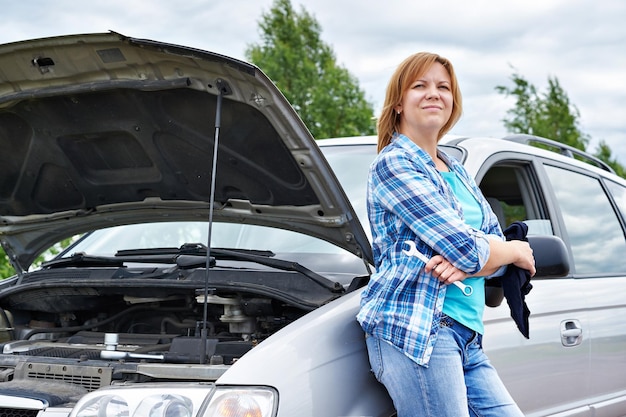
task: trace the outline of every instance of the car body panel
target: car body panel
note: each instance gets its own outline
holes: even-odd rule
[[[277,416],[290,416],[312,417],[321,415],[334,416],[389,416],[393,414],[393,408],[383,386],[376,381],[370,370],[363,333],[355,318],[360,298],[360,290],[328,304],[301,318],[296,326],[286,328],[270,337],[238,361],[218,380],[217,384],[234,385],[245,384],[268,385],[276,388],[281,394]],[[339,323],[329,328],[328,322]],[[323,391],[317,387],[328,387]]]

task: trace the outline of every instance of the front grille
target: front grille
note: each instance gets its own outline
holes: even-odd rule
[[[4,408],[0,408],[0,417],[36,417],[39,411],[40,410],[18,409]]]
[[[81,386],[90,392],[95,390],[103,386],[110,385],[112,376],[112,369],[107,367],[82,366],[35,363],[29,363],[27,362],[18,364],[15,369],[15,379],[26,379],[45,380],[63,382]]]

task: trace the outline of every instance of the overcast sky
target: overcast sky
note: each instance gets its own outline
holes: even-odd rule
[[[291,0],[298,13],[303,6],[321,24],[323,41],[332,46],[339,64],[347,68],[357,79],[377,113],[382,104],[388,79],[402,59],[417,51],[436,52],[450,59],[455,67],[464,98],[464,114],[452,133],[466,135],[501,136],[506,134],[502,120],[515,101],[497,93],[494,88],[498,85],[512,86],[511,76],[515,71],[543,92],[547,87],[548,77],[556,77],[572,102],[580,111],[581,130],[593,138],[589,150],[594,151],[598,140],[605,140],[623,165],[626,165],[626,113],[626,0],[440,0],[434,1],[402,0]],[[128,36],[145,38],[199,48],[242,59],[247,45],[260,41],[258,22],[261,14],[271,8],[273,0],[21,0],[0,0],[2,20],[0,43],[57,35],[114,31]]]

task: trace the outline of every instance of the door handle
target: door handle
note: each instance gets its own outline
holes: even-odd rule
[[[582,331],[583,330],[574,328],[575,329],[570,329],[562,331],[561,333],[562,337],[568,338],[572,338],[572,337],[576,338],[579,337],[582,333]]]
[[[583,334],[582,327],[579,320],[573,319],[571,320],[566,320],[561,322],[560,330],[561,340],[563,346],[570,347],[576,346],[581,344],[583,339]]]

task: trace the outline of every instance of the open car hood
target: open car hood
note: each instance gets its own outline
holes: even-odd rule
[[[213,220],[263,225],[293,230],[324,239],[373,262],[367,237],[342,189],[305,125],[273,83],[255,66],[228,57],[195,49],[108,33],[57,37],[0,45],[0,241],[18,271],[26,270],[39,253],[59,240],[83,232],[116,225],[152,221],[196,220],[209,218],[215,138],[219,141],[215,179]]]

